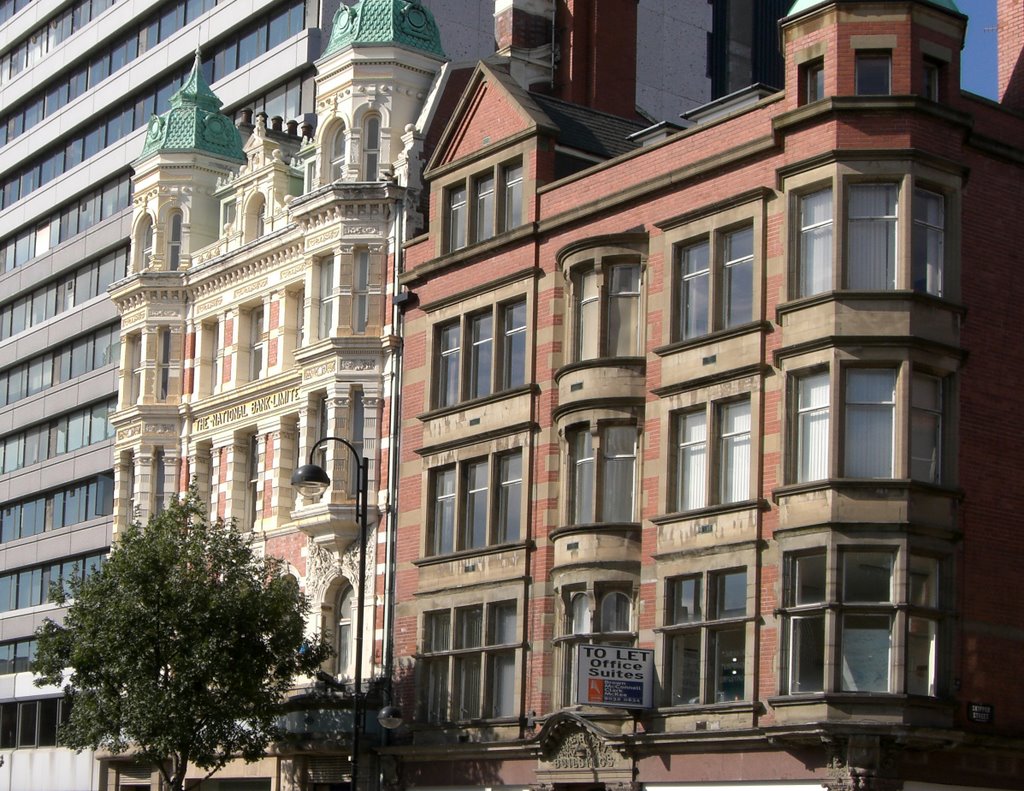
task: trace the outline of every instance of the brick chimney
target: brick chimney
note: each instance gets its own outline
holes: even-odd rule
[[[556,0],[559,51],[557,61],[554,94],[560,98],[623,117],[636,118],[637,0]]]
[[[1009,109],[1024,112],[1024,62],[1021,57],[1024,46],[1024,0],[998,0],[997,15],[998,37],[998,83],[1000,102]]]

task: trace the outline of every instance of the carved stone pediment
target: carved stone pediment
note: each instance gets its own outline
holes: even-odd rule
[[[631,782],[633,775],[633,761],[627,753],[621,739],[607,733],[583,718],[570,713],[562,713],[551,718],[537,736],[541,748],[537,769],[538,780],[548,783],[599,782],[614,785]]]

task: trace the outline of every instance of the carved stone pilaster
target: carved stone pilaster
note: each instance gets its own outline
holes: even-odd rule
[[[901,791],[904,782],[897,776],[896,769],[897,748],[891,742],[877,735],[859,734],[847,736],[837,736],[826,742],[830,755],[828,775],[825,785],[830,791]]]

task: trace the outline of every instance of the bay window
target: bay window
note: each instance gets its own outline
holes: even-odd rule
[[[618,522],[630,522],[635,520],[635,480],[637,449],[637,430],[634,424],[622,425],[577,426],[567,433],[570,462],[569,518],[571,524]]]
[[[572,274],[573,308],[574,359],[578,361],[603,357],[635,356],[640,354],[640,304],[641,268],[639,263],[611,263],[578,270]]]
[[[783,614],[785,638],[783,692],[791,695],[832,691],[905,694],[934,696],[939,694],[938,643],[943,614],[940,603],[940,561],[936,558],[908,552],[898,547],[872,547],[844,546],[835,550],[811,549],[789,553],[785,559]]]
[[[912,263],[911,282],[912,290],[937,296],[943,296],[943,289],[945,217],[945,199],[941,194],[917,187],[914,191],[913,209]]]
[[[322,340],[332,336],[335,324],[334,317],[335,273],[334,260],[328,257],[320,260],[318,265],[319,285],[319,295],[317,321],[318,333],[318,339]]]
[[[669,705],[711,704],[743,700],[750,698],[746,688],[746,650],[747,582],[745,569],[732,569],[677,577],[667,580],[665,634],[667,651],[666,684]]]
[[[848,194],[848,222],[847,287],[854,290],[890,290],[896,288],[897,242],[897,200],[898,188],[896,184],[856,184],[850,186]]]
[[[844,476],[858,478],[892,478],[894,474],[896,371],[889,369],[851,369],[846,372],[845,407],[845,453]]]
[[[675,445],[675,465],[673,506],[676,511],[687,511],[703,508],[711,504],[727,504],[747,501],[750,495],[751,461],[750,449],[751,435],[751,403],[749,397],[741,400],[717,403],[677,414],[674,419]],[[713,430],[714,441],[709,448],[709,424]]]
[[[427,722],[436,723],[509,717],[515,715],[516,705],[515,695],[517,636],[517,606],[515,600],[426,612],[424,615],[421,660],[424,666],[424,698],[422,716]]]
[[[911,479],[932,483],[941,483],[942,461],[943,413],[943,382],[938,377],[914,372],[911,385],[910,474]]]
[[[799,268],[799,296],[807,296],[831,290],[833,277],[833,213],[832,190],[829,188],[799,197],[800,235],[798,256]]]
[[[871,95],[889,95],[891,91],[891,53],[887,51],[858,51],[855,57],[855,93],[860,96]]]
[[[481,549],[487,546],[519,541],[522,534],[522,451],[517,449],[432,470],[430,474],[430,494],[433,505],[428,531],[426,551],[428,555],[439,555],[459,551]]]
[[[634,645],[636,634],[633,622],[634,605],[632,591],[626,588],[627,583],[608,582],[586,589],[579,587],[568,588],[562,591],[563,616],[560,635],[554,639],[560,656],[559,665],[561,672],[561,705],[566,706],[574,705],[577,701],[577,689],[576,658],[579,646],[583,644],[595,644],[627,647]]]

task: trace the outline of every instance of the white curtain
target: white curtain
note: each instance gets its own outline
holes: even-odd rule
[[[798,385],[798,425],[797,429],[798,461],[797,478],[798,482],[821,480],[828,477],[829,437],[829,375],[826,371],[800,378]]]
[[[833,256],[833,230],[832,189],[826,189],[803,197],[801,203],[800,296],[807,296],[831,290],[832,286]]]
[[[678,419],[677,456],[677,510],[683,511],[701,508],[706,505],[707,456],[706,447],[707,433],[706,414],[702,411],[680,415]]]
[[[602,513],[600,521],[611,522],[626,522],[634,520],[634,481],[636,461],[636,428],[632,426],[614,426],[606,428],[602,436],[603,476]]]
[[[892,184],[851,185],[849,196],[849,235],[847,285],[851,290],[890,290],[895,288],[896,262],[896,232],[897,186]]]
[[[741,402],[723,405],[720,416],[721,426],[720,452],[721,464],[720,498],[722,503],[740,502],[748,499],[750,490],[750,437],[751,421],[750,400]]]

